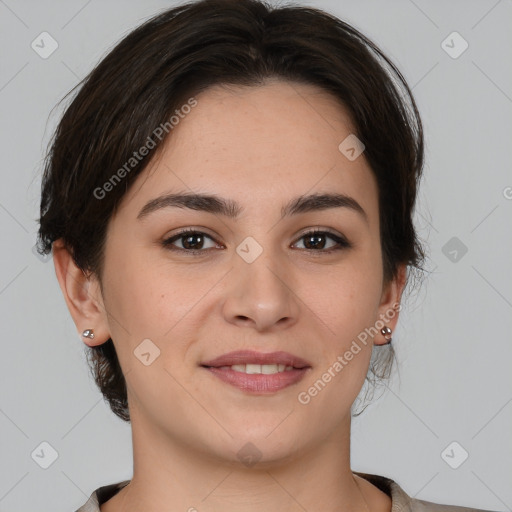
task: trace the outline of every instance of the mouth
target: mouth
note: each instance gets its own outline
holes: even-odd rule
[[[201,366],[223,381],[244,391],[261,394],[272,393],[297,383],[302,379],[311,366],[306,360],[285,352],[262,353],[248,350],[242,351],[230,352],[210,361],[204,362]]]

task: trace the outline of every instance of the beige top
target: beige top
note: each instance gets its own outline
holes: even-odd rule
[[[391,512],[491,512],[485,510],[458,506],[450,505],[443,505],[416,499],[408,496],[396,482],[386,477],[378,475],[355,472],[353,473],[367,480],[391,497],[392,505]],[[100,487],[93,492],[87,502],[75,512],[100,512],[99,506],[107,501],[131,481],[129,479],[121,482]]]

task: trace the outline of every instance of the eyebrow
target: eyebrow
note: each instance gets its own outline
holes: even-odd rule
[[[136,219],[140,220],[152,213],[159,210],[172,207],[183,208],[224,216],[233,219],[238,218],[244,208],[233,200],[220,197],[216,195],[185,192],[166,194],[152,199],[141,209]],[[281,210],[281,219],[290,216],[308,212],[319,211],[335,208],[347,208],[359,214],[368,223],[367,213],[355,199],[344,194],[334,193],[323,193],[319,194],[303,195],[290,200]]]

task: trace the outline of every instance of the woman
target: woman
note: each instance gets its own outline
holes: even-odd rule
[[[71,315],[89,350],[96,381],[115,414],[133,425],[134,478],[97,489],[79,511],[150,511],[357,510],[373,512],[439,510],[438,505],[409,497],[396,482],[383,476],[350,471],[350,424],[353,405],[366,379],[388,377],[393,359],[392,338],[398,319],[402,293],[411,275],[422,268],[423,253],[411,220],[423,163],[423,133],[417,108],[403,77],[381,51],[351,26],[321,11],[302,7],[272,8],[256,0],[203,0],[171,9],[146,22],[120,42],[89,75],[59,123],[47,162],[42,186],[40,252],[53,252],[57,276]],[[455,512],[475,509],[445,506]]]

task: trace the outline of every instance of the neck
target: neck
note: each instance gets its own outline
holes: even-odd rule
[[[322,510],[328,512],[351,510],[368,511],[367,501],[350,468],[350,415],[341,427],[327,439],[323,439],[321,443],[281,460],[262,457],[257,463],[250,467],[244,466],[238,459],[228,460],[198,451],[197,447],[185,446],[176,442],[164,433],[143,423],[140,417],[132,418],[132,428],[134,460],[134,472],[131,483],[100,508],[102,512],[133,511],[160,512],[164,510],[180,510],[192,512],[254,512],[264,510],[300,511],[307,510]]]

